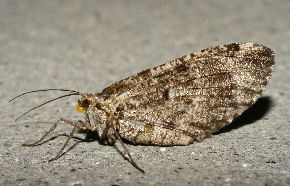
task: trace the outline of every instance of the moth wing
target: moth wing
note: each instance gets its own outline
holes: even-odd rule
[[[140,125],[146,125],[164,128],[181,132],[196,139],[200,138],[199,133],[203,131],[207,136],[228,124],[254,103],[264,90],[269,80],[274,62],[274,55],[271,49],[258,44],[246,43],[234,43],[227,45],[222,45],[215,47],[206,49],[187,55],[164,64],[141,72],[118,82],[104,89],[101,94],[107,101],[112,111],[121,121],[134,122]]]

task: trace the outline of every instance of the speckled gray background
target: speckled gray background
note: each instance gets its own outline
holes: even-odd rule
[[[56,184],[75,185],[194,185],[239,185],[290,185],[289,169],[290,165],[289,154],[290,125],[289,108],[290,88],[289,84],[290,76],[290,0],[251,0],[235,1],[229,0],[179,1],[167,0],[153,1],[143,0],[139,1],[129,0],[123,1],[61,0],[57,1],[37,0],[0,0],[0,94],[1,104],[0,117],[0,185],[52,185]],[[115,147],[101,145],[98,141],[87,139],[91,135],[78,132],[69,144],[70,150],[58,160],[51,163],[47,163],[60,149],[71,130],[70,126],[62,125],[51,134],[43,144],[33,148],[21,147],[21,143],[29,143],[39,138],[61,116],[75,121],[83,116],[74,110],[78,97],[63,99],[47,105],[15,122],[15,118],[28,109],[60,94],[53,92],[28,95],[12,103],[7,103],[10,98],[25,91],[47,88],[67,88],[85,92],[97,92],[114,82],[148,68],[158,65],[175,58],[201,49],[221,44],[244,41],[261,43],[273,49],[276,54],[276,64],[274,73],[267,90],[262,98],[238,120],[222,131],[200,143],[184,146],[162,148],[155,146],[136,146],[127,144],[136,162],[146,171],[145,176],[139,172],[124,159]],[[118,142],[117,149],[122,150]]]

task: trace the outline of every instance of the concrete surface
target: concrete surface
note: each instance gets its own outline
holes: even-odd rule
[[[227,0],[183,1],[164,0],[156,1],[115,1],[65,0],[53,1],[21,0],[0,0],[0,96],[1,100],[0,143],[0,185],[167,185],[290,185],[289,160],[290,119],[289,115],[290,95],[289,83],[290,77],[290,0],[251,0],[235,1]],[[125,160],[115,147],[103,145],[93,139],[94,135],[83,133],[77,133],[69,145],[69,151],[58,160],[47,164],[48,159],[54,157],[65,141],[71,130],[70,126],[62,125],[39,146],[31,148],[21,146],[22,143],[29,143],[39,138],[61,116],[75,121],[83,116],[74,110],[78,97],[72,97],[54,102],[29,114],[18,121],[13,121],[16,117],[33,106],[60,95],[57,91],[28,95],[8,104],[9,99],[25,91],[47,88],[66,88],[86,92],[97,92],[114,82],[143,70],[163,63],[174,58],[205,48],[221,44],[243,41],[261,43],[273,49],[276,54],[276,66],[269,86],[262,99],[238,120],[211,138],[183,147],[167,147],[147,146],[126,144],[137,164],[147,172],[144,176]],[[122,151],[119,142],[116,146]]]

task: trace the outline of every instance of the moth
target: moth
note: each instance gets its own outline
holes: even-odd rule
[[[133,160],[121,139],[125,139],[135,144],[149,144],[161,146],[188,145],[196,141],[201,141],[230,123],[259,98],[265,89],[269,81],[274,63],[274,54],[272,50],[260,44],[246,43],[234,43],[205,49],[176,59],[156,67],[145,70],[109,86],[99,93],[92,94],[64,89],[46,89],[27,92],[15,97],[11,101],[25,94],[42,91],[50,91],[54,90],[68,92],[68,94],[55,98],[33,108],[21,115],[18,119],[33,110],[57,99],[75,95],[80,96],[76,109],[80,112],[84,112],[84,120],[72,121],[62,118],[58,120],[42,138],[31,144],[24,144],[24,146],[34,146],[38,144],[61,123],[70,124],[73,128],[66,142],[56,156],[49,161],[58,159],[63,152],[66,145],[77,129],[96,131],[100,139],[114,145],[117,139],[122,145],[132,165],[142,172],[144,172]]]

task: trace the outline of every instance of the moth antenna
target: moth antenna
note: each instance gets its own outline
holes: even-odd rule
[[[28,113],[44,105],[54,101],[58,99],[59,99],[70,96],[75,95],[82,95],[78,92],[74,92],[76,93],[68,94],[61,96],[58,97],[45,102],[37,106],[36,106],[29,110],[24,113],[15,119],[15,121],[16,121]]]
[[[76,93],[80,93],[78,91],[66,89],[39,89],[41,90],[37,90],[25,92],[9,100],[9,102],[10,102],[26,94],[28,94],[37,92],[52,91],[52,90],[55,91],[53,90],[62,91],[68,91]]]

